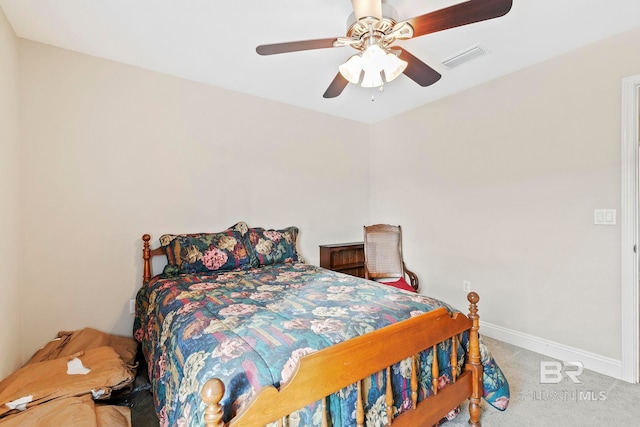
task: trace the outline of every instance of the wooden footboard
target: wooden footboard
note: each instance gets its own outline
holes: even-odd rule
[[[289,414],[316,401],[322,401],[324,407],[326,396],[355,383],[359,391],[356,411],[357,426],[364,426],[364,414],[361,388],[363,379],[411,356],[413,363],[411,382],[412,394],[412,408],[393,418],[392,409],[391,384],[387,384],[387,411],[390,424],[397,427],[432,426],[460,403],[469,398],[470,426],[480,427],[480,401],[482,394],[482,369],[479,346],[477,304],[480,298],[474,291],[467,296],[470,306],[468,317],[459,313],[451,316],[443,307],[332,346],[301,358],[295,373],[289,381],[278,390],[274,387],[264,387],[252,400],[228,425],[233,426],[263,426],[271,422],[282,420]],[[433,376],[434,380],[433,395],[417,403],[418,385],[416,367],[417,354],[444,341],[452,339],[455,350],[458,335],[469,329],[469,352],[463,373],[439,391],[437,387],[438,369],[437,360],[434,356]],[[221,380],[213,378],[202,387],[201,396],[206,405],[204,420],[206,427],[223,427],[221,401],[225,388]],[[457,358],[454,350],[451,362],[455,373]],[[328,425],[325,410],[323,425]]]

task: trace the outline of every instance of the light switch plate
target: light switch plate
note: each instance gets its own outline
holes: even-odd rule
[[[594,209],[594,225],[616,225],[616,209]]]

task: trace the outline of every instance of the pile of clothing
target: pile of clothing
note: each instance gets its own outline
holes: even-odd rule
[[[122,426],[131,427],[130,407],[100,403],[110,399],[113,392],[126,390],[131,387],[136,375],[135,359],[138,343],[131,338],[112,335],[89,328],[76,331],[60,331],[57,337],[35,353],[23,367],[0,382],[0,427],[45,427],[49,426],[84,427]]]

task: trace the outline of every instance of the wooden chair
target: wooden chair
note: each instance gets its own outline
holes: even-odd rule
[[[408,277],[410,286],[417,291],[419,287],[419,281],[417,275],[413,272],[406,268],[402,254],[402,234],[401,227],[387,224],[364,226],[365,278],[373,280],[387,281],[396,280]]]

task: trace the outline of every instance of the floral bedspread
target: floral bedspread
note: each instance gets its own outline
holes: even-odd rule
[[[331,345],[442,306],[453,312],[457,310],[435,299],[309,265],[289,263],[213,274],[182,275],[171,278],[156,277],[138,291],[134,335],[141,343],[153,388],[155,403],[161,426],[201,426],[204,407],[199,396],[200,388],[209,378],[217,377],[224,381],[226,390],[222,403],[226,422],[264,385],[278,385],[288,380],[299,357]],[[485,348],[481,346],[485,400],[499,409],[505,409],[509,400],[509,387],[504,375]],[[382,425],[388,421],[384,401],[385,375],[383,371],[365,380],[367,425]],[[355,426],[355,387],[349,386],[327,400],[334,426]],[[410,405],[409,364],[406,360],[394,366],[392,370],[395,397],[394,413],[398,413]],[[432,350],[421,353],[419,400],[430,394]],[[450,340],[437,346],[437,354],[440,370],[439,385],[451,382]],[[291,416],[290,425],[311,426],[320,424],[320,405],[316,404]],[[463,337],[458,350],[459,366],[463,365],[467,338]]]

